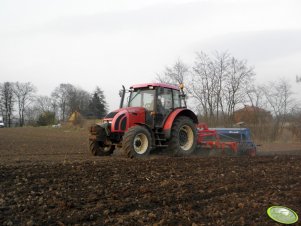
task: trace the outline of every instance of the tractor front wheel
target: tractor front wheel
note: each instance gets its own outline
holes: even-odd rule
[[[171,136],[169,144],[169,149],[177,156],[182,156],[189,155],[193,153],[196,147],[197,143],[197,138],[196,127],[190,118],[183,116],[181,116],[176,119],[173,124],[171,131]]]
[[[92,154],[92,155],[97,156],[108,156],[112,154],[115,148],[116,147],[112,145],[110,146],[106,146],[102,147],[98,141],[96,141],[90,140],[89,143],[89,148]]]
[[[122,149],[123,149],[125,155],[130,158],[137,157],[143,157],[147,156],[150,152],[151,146],[151,136],[149,132],[145,127],[141,126],[135,126],[131,128],[124,134],[122,145]]]

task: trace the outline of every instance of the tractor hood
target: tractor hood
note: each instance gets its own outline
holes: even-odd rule
[[[124,108],[121,108],[113,111],[107,114],[104,118],[104,120],[108,120],[112,119],[111,120],[119,113],[124,112],[128,112],[130,114],[137,114],[142,112],[145,113],[145,108],[141,107],[128,107]]]
[[[128,128],[133,126],[136,124],[145,123],[145,112],[146,112],[145,108],[141,107],[127,107],[125,108],[121,108],[117,110],[111,112],[107,115],[106,115],[104,119],[105,121],[109,121],[111,124],[111,132],[123,132],[127,130]]]

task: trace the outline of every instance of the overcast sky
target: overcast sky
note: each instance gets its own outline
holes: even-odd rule
[[[103,89],[111,110],[118,107],[119,100],[118,91],[122,84],[128,87],[132,84],[154,81],[156,74],[162,72],[166,66],[171,66],[178,58],[189,64],[193,64],[196,51],[204,51],[210,53],[216,51],[227,51],[237,58],[247,60],[249,65],[255,67],[257,83],[261,83],[285,77],[293,84],[296,76],[301,74],[301,0],[150,0],[146,1],[138,0],[92,0],[88,1],[72,0],[65,1],[61,0],[0,0],[0,82],[9,81],[32,82],[38,89],[38,93],[42,95],[50,95],[51,91],[61,83],[70,83],[91,92],[98,86]],[[294,89],[296,93],[301,93],[294,84]]]

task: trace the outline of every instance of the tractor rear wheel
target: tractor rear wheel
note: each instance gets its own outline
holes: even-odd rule
[[[115,148],[116,147],[112,145],[110,146],[106,146],[102,147],[98,141],[91,141],[90,139],[89,144],[89,148],[92,154],[92,155],[97,156],[108,156],[112,154]]]
[[[196,127],[193,122],[190,118],[183,116],[179,116],[174,122],[171,131],[171,136],[169,144],[169,149],[177,156],[182,156],[189,155],[193,153],[196,147],[197,143],[197,138]]]
[[[134,126],[129,129],[124,135],[122,144],[122,148],[124,152],[125,155],[130,158],[137,157],[143,157],[147,156],[150,152],[151,146],[151,136],[149,132],[145,127],[141,126]]]

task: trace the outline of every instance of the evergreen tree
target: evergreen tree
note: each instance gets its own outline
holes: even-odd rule
[[[95,118],[100,118],[104,117],[107,113],[107,105],[103,91],[98,87],[95,88],[97,89],[93,92],[92,97],[90,101],[89,107],[90,115]]]
[[[48,111],[44,112],[40,114],[38,119],[37,121],[37,125],[41,126],[45,126],[54,124],[56,123],[55,114],[54,112],[53,112]]]

